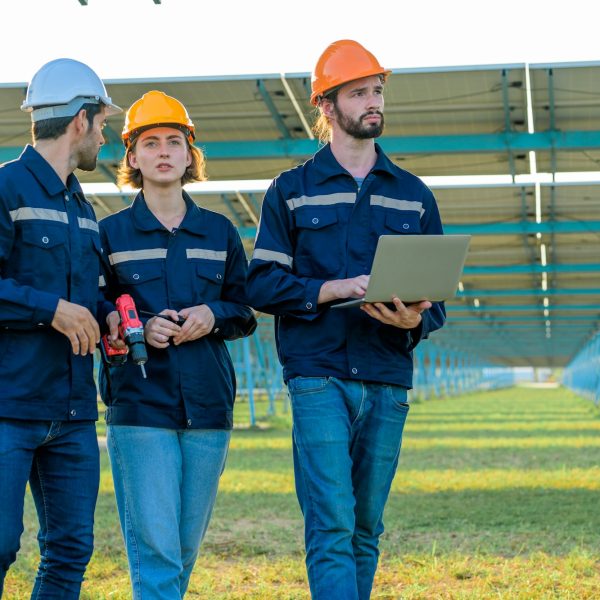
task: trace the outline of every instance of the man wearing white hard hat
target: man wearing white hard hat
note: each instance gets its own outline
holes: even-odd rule
[[[102,130],[107,116],[122,111],[111,100],[100,78],[89,66],[66,57],[44,64],[31,80],[21,109],[31,113],[33,146],[28,145],[18,159],[0,166],[0,597],[7,570],[16,558],[23,529],[23,508],[26,485],[30,485],[40,524],[38,536],[41,559],[31,598],[78,598],[84,573],[93,550],[93,518],[99,482],[99,456],[95,428],[97,406],[92,355],[100,337],[100,323],[106,323],[112,307],[98,296],[101,251],[98,228],[92,207],[85,199],[74,169],[94,170],[103,139]],[[114,312],[110,317],[112,334],[116,327]]]

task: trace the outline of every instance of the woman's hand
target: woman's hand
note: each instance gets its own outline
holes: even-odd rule
[[[206,304],[196,306],[179,310],[179,315],[185,319],[185,323],[181,326],[180,330],[173,338],[173,343],[176,345],[186,342],[195,340],[207,335],[213,330],[215,323],[215,317],[212,311]]]
[[[181,332],[182,328],[174,322],[179,320],[179,315],[175,310],[165,309],[159,313],[174,320],[173,321],[159,316],[153,317],[147,321],[144,330],[145,339],[148,344],[159,349],[163,349],[168,347],[171,338],[175,339],[175,336]]]

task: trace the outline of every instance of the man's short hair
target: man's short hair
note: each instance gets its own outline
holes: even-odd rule
[[[32,123],[32,137],[34,142],[44,139],[57,139],[65,133],[68,126],[77,115],[67,117],[61,117],[42,120]],[[103,105],[92,103],[85,103],[77,113],[78,115],[81,110],[86,110],[87,120],[91,128],[93,121],[96,115],[100,113]]]

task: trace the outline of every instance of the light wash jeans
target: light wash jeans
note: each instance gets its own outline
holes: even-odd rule
[[[287,382],[293,413],[293,450],[297,496],[304,516],[305,528],[306,563],[312,598],[316,600],[367,600],[370,596],[379,555],[378,542],[384,529],[382,517],[398,462],[404,424],[408,413],[407,390],[403,387],[324,377],[296,377]]]
[[[40,525],[38,537],[41,558],[31,597],[35,599],[74,600],[79,598],[82,580],[93,549],[93,521],[99,482],[99,452],[94,421],[67,422],[53,421],[25,421],[0,419],[0,598],[2,594],[4,579],[9,566],[15,561],[23,528],[24,499],[28,480],[34,500]]]
[[[134,600],[170,600],[183,598],[202,540],[207,529],[215,500],[220,476],[224,468],[231,432],[227,430],[175,430],[137,426],[109,425],[107,443],[111,462],[118,510],[126,547]]]

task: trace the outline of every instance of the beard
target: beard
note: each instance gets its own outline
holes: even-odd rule
[[[345,133],[357,139],[369,139],[376,138],[382,135],[384,128],[384,119],[383,114],[379,111],[373,111],[365,113],[356,120],[340,111],[336,105],[335,111],[338,124]],[[380,123],[375,123],[363,124],[363,119],[368,116],[375,114],[380,115]]]
[[[97,143],[93,139],[91,135],[88,135],[79,150],[77,168],[86,171],[91,171],[95,170],[97,163],[97,159],[100,149]]]
[[[92,154],[80,155],[80,159],[78,164],[78,168],[84,171],[94,171],[96,167],[97,163],[97,153]]]

